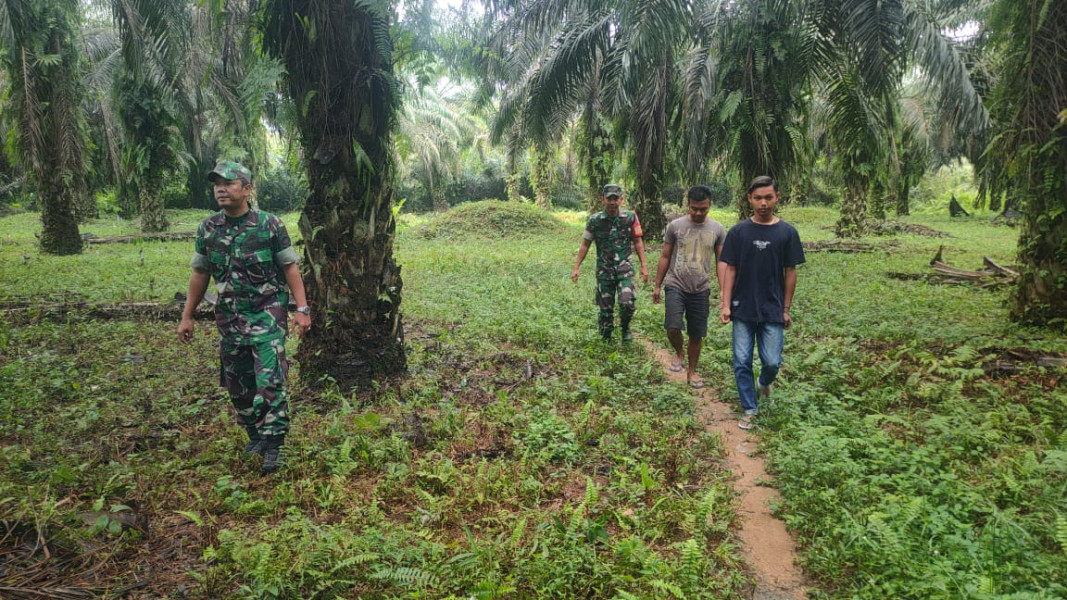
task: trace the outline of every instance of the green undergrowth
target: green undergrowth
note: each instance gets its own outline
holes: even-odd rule
[[[408,375],[357,393],[309,392],[292,369],[294,422],[287,470],[268,479],[239,454],[244,442],[217,381],[216,344],[210,322],[190,347],[176,343],[175,322],[87,321],[74,310],[63,323],[3,313],[0,332],[0,536],[12,541],[0,567],[0,585],[18,585],[20,574],[53,568],[53,580],[104,592],[140,582],[143,597],[238,598],[738,598],[752,592],[738,554],[731,474],[722,469],[722,444],[696,421],[693,398],[665,378],[640,344],[603,343],[596,335],[592,255],[577,285],[569,279],[585,215],[568,211],[547,217],[524,205],[514,221],[482,215],[470,229],[442,227],[430,236],[430,221],[458,224],[458,209],[433,217],[401,216],[395,250],[403,269]],[[761,416],[762,444],[783,497],[777,511],[797,535],[813,598],[1067,598],[1067,402],[1063,368],[1034,366],[1035,356],[1067,357],[1065,335],[1012,326],[1004,303],[1009,290],[927,282],[930,258],[943,246],[943,260],[956,267],[978,269],[984,256],[1011,265],[1017,231],[985,219],[924,215],[900,220],[948,234],[939,238],[912,232],[864,238],[870,253],[809,252],[800,274],[781,378]],[[166,300],[187,286],[190,242],[95,245],[81,257],[42,257],[34,246],[35,215],[0,218],[0,301]],[[724,400],[734,403],[729,327],[711,324],[699,371]],[[789,206],[781,211],[807,242],[832,239],[833,210]],[[640,286],[635,330],[662,346],[662,312]],[[101,236],[136,233],[134,224],[104,220],[82,229]],[[202,213],[170,215],[191,230]],[[712,216],[730,225],[733,213],[719,209]],[[658,257],[658,243],[648,242],[650,267]],[[295,215],[285,216],[296,239]]]
[[[84,320],[74,311],[64,323],[21,318],[0,326],[0,533],[25,548],[0,565],[0,585],[20,585],[20,573],[45,568],[72,586],[116,589],[139,580],[145,597],[240,598],[637,598],[642,597],[735,598],[751,585],[738,556],[732,475],[721,467],[722,443],[696,420],[693,396],[666,382],[659,367],[638,344],[603,343],[596,336],[590,261],[578,286],[568,278],[581,227],[573,225],[561,235],[529,234],[521,244],[481,239],[426,240],[405,224],[397,241],[398,261],[403,265],[409,374],[354,394],[306,391],[292,369],[294,425],[286,470],[273,477],[259,477],[256,462],[239,456],[244,443],[218,382],[213,325],[203,322],[192,346],[178,344],[173,323]],[[144,277],[123,266],[137,260],[138,245],[120,244],[115,251],[128,262],[82,255],[82,268],[100,273],[72,289],[85,298],[106,299],[111,281]],[[48,294],[65,286],[38,268],[50,260],[34,254],[28,265],[14,252],[2,255],[5,283],[12,273],[33,277]],[[159,273],[161,287],[185,287],[188,270]],[[175,264],[187,263],[191,242],[174,244]]]
[[[1035,366],[1033,358],[1067,356],[1067,338],[1061,333],[1012,326],[1005,304],[1008,290],[894,279],[890,273],[928,273],[928,261],[943,246],[943,260],[959,268],[980,269],[983,255],[1010,266],[1014,255],[1015,230],[983,220],[929,216],[905,219],[950,234],[943,239],[911,234],[865,239],[873,244],[893,243],[875,254],[811,253],[801,270],[793,312],[796,326],[788,331],[784,371],[772,403],[762,411],[763,444],[783,499],[777,510],[801,541],[804,566],[817,582],[814,598],[1067,598],[1067,397],[1064,368]],[[729,349],[713,352],[719,375],[728,379]],[[728,340],[720,334],[719,343],[728,349]]]

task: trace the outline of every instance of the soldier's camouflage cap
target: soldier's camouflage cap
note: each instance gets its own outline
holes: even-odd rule
[[[623,189],[620,185],[616,184],[606,184],[602,189],[602,195],[606,197],[620,196],[624,194]]]
[[[241,164],[234,161],[222,161],[217,163],[213,170],[209,172],[207,176],[210,181],[214,181],[215,177],[221,177],[225,179],[234,180],[240,179],[247,184],[251,184],[251,171],[246,167]]]

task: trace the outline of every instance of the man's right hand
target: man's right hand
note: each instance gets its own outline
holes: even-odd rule
[[[576,266],[573,270],[571,276],[572,282],[577,283],[579,278],[580,269]]]
[[[660,303],[661,297],[661,290],[660,286],[656,286],[652,293],[652,300],[654,304]]]
[[[720,320],[721,324],[729,324],[731,320],[731,311],[728,305],[724,305],[720,310]]]
[[[183,317],[179,325],[177,333],[180,341],[187,344],[192,342],[194,337],[194,322],[191,318]]]

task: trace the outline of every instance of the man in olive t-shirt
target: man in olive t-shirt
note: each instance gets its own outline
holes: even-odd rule
[[[717,261],[726,235],[724,227],[718,222],[708,217],[711,201],[711,190],[704,185],[691,187],[687,194],[688,215],[674,220],[667,227],[657,270],[652,302],[659,303],[661,296],[661,285],[665,285],[666,296],[664,325],[675,356],[670,365],[671,372],[681,372],[688,357],[687,380],[694,389],[704,388],[704,382],[696,372],[703,339],[707,333],[707,324],[710,308],[710,275],[714,267],[717,281],[721,283],[723,266]],[[683,355],[683,318],[689,336],[686,355]]]

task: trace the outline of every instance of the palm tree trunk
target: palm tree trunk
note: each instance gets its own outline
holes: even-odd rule
[[[80,253],[83,248],[83,242],[79,232],[78,223],[74,210],[73,201],[77,194],[76,190],[56,177],[42,181],[40,189],[42,231],[40,238],[40,246],[43,253],[58,255],[71,255]]]
[[[887,202],[885,185],[879,179],[874,183],[869,202],[869,213],[874,220],[880,222],[886,220],[886,206]]]
[[[1010,299],[1011,313],[1015,320],[1032,325],[1045,326],[1059,322],[1061,327],[1067,320],[1067,263],[1062,258],[1067,251],[1067,213],[1061,212],[1054,216],[1043,210],[1030,207],[1041,203],[1030,202],[1024,211],[1023,227],[1020,235],[1018,259],[1021,267],[1019,281]],[[1060,206],[1067,206],[1067,191],[1060,190]]]
[[[904,175],[901,179],[898,186],[899,191],[895,198],[895,211],[897,216],[905,216],[910,214],[910,195],[911,183],[908,176]]]
[[[88,186],[85,180],[84,173],[81,173],[76,177],[78,181],[74,186],[76,195],[74,205],[75,214],[79,223],[85,223],[92,219],[99,218],[99,210],[94,196],[88,190]]]
[[[42,229],[39,248],[46,254],[67,255],[80,253],[83,247],[78,228],[78,200],[87,196],[84,169],[82,130],[84,124],[80,105],[83,97],[78,67],[79,59],[75,43],[80,14],[78,2],[71,0],[62,0],[55,2],[8,2],[4,7],[7,38],[0,40],[0,59],[8,74],[8,85],[4,93],[14,109],[13,119],[18,123],[17,140],[19,155],[24,171],[32,176],[36,183],[41,212]]]
[[[836,236],[844,238],[861,236],[867,231],[867,186],[865,181],[859,180],[846,181],[846,188],[840,211],[840,217],[835,227]]]
[[[517,202],[521,201],[521,191],[520,189],[521,177],[517,170],[517,159],[515,153],[509,150],[508,155],[508,171],[505,179],[506,183],[506,188],[507,200],[510,202]]]
[[[334,380],[343,390],[406,369],[401,312],[402,280],[393,256],[395,233],[391,138],[399,102],[393,70],[387,12],[377,5],[325,0],[274,0],[265,7],[264,49],[281,57],[286,67],[289,96],[303,109],[296,119],[304,150],[310,193],[299,223],[304,242],[305,284],[312,309],[312,328],[302,340],[297,355],[303,381],[314,387]]]
[[[536,205],[540,208],[551,211],[552,205],[550,190],[551,181],[550,183],[552,160],[552,153],[545,149],[535,149],[535,155],[532,182],[534,188]]]
[[[450,209],[449,203],[442,189],[434,187],[429,190],[430,195],[432,199],[434,210],[438,212],[444,212]]]
[[[630,120],[638,173],[638,188],[634,199],[634,207],[642,223],[646,239],[661,240],[667,224],[662,209],[662,180],[666,146],[668,79],[673,67],[670,51],[664,51],[661,66],[652,76],[655,81],[647,87],[653,92],[639,101],[638,106]]]
[[[146,178],[139,187],[137,191],[141,217],[141,231],[147,233],[161,232],[166,231],[168,227],[164,207],[164,201],[161,191],[161,182],[154,178]]]

